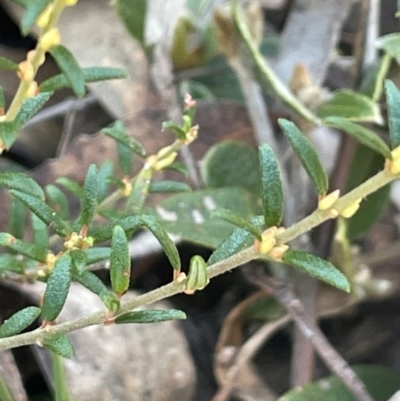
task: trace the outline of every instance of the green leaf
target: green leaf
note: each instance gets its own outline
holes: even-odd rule
[[[84,270],[81,274],[73,274],[73,280],[79,283],[95,294],[99,296],[102,301],[105,305],[110,311],[115,312],[119,309],[120,301],[115,294],[110,292],[101,280],[94,274],[88,270]]]
[[[0,338],[10,337],[20,333],[22,331],[28,327],[40,316],[41,310],[36,307],[31,306],[23,309],[19,311],[6,320],[4,322],[0,327]]]
[[[209,276],[207,264],[204,260],[200,255],[196,255],[191,258],[190,263],[189,271],[185,283],[185,289],[191,291],[201,290],[205,288],[208,284],[210,280],[209,281]]]
[[[86,250],[87,260],[87,265],[90,265],[110,258],[111,252],[111,248],[107,247],[92,247]]]
[[[110,179],[113,175],[114,167],[114,162],[111,160],[106,160],[99,169],[98,174],[98,198],[99,202],[100,202],[105,199],[109,191],[111,182]]]
[[[65,333],[59,333],[46,338],[43,342],[43,346],[60,356],[66,358],[71,358],[73,355],[73,348],[71,343],[68,337]]]
[[[171,239],[168,234],[163,227],[157,220],[154,216],[146,215],[141,215],[140,219],[145,227],[148,228],[157,239],[162,247],[171,264],[174,269],[179,271],[181,268],[181,263],[179,253],[174,243]]]
[[[126,313],[119,316],[115,319],[115,323],[119,324],[136,323],[150,323],[166,321],[173,320],[182,320],[186,319],[186,314],[182,311],[173,309],[165,310],[156,310],[147,310],[135,311]]]
[[[368,97],[360,93],[347,89],[341,90],[334,93],[333,97],[321,105],[317,110],[317,115],[322,119],[332,116],[342,117],[352,121],[374,122],[380,124],[384,122],[380,110],[379,105]]]
[[[389,148],[386,144],[377,134],[370,130],[364,127],[339,117],[330,117],[324,120],[324,122],[326,125],[335,127],[347,133],[356,139],[361,143],[369,147],[379,153],[383,155],[385,158],[392,159],[392,156]]]
[[[69,220],[70,218],[70,209],[69,202],[67,197],[61,189],[54,185],[46,185],[46,192],[48,196],[48,202],[51,207],[59,214],[62,219]]]
[[[117,9],[119,15],[128,30],[133,37],[145,48],[145,27],[147,11],[147,0],[136,0],[133,2],[130,0],[116,0],[114,3]]]
[[[58,214],[45,203],[41,200],[37,198],[27,194],[18,191],[12,190],[11,192],[15,197],[23,202],[27,207],[50,227],[54,229],[56,233],[62,237],[65,237],[67,234],[67,228],[65,223]]]
[[[5,171],[0,173],[0,185],[8,189],[12,190],[16,190],[33,196],[42,200],[46,199],[44,193],[40,185],[34,180],[25,173],[9,171]]]
[[[117,145],[118,155],[118,159],[120,167],[122,171],[125,176],[129,176],[132,174],[133,166],[133,154],[131,150],[126,146],[118,142]]]
[[[70,252],[70,253],[73,265],[74,268],[77,273],[80,274],[85,270],[87,263],[87,256],[86,252],[80,249],[75,249]]]
[[[278,122],[281,128],[288,139],[293,149],[299,158],[301,163],[312,181],[316,187],[319,194],[324,195],[327,193],[329,185],[328,181],[328,177],[325,171],[317,153],[314,147],[302,132],[297,127],[294,123],[284,119],[279,119]]]
[[[186,177],[190,176],[189,175],[189,171],[188,167],[184,164],[179,162],[175,162],[165,168],[164,170],[169,170],[176,171],[182,174]]]
[[[178,125],[172,121],[166,121],[162,123],[162,131],[168,130],[173,132],[177,139],[179,139],[184,140],[186,137],[186,132]]]
[[[308,384],[302,387],[297,387],[280,397],[279,401],[347,401],[358,401],[355,397],[337,376],[329,376]],[[397,371],[376,365],[359,365],[352,367],[357,375],[365,385],[367,390],[375,401],[387,401],[396,391],[400,389],[400,379]]]
[[[59,353],[51,352],[52,365],[53,369],[54,396],[55,401],[73,401],[73,400],[69,393],[67,379],[64,364],[64,358]],[[68,346],[64,339],[64,345],[58,348],[64,354],[68,354]]]
[[[7,150],[10,149],[10,148],[15,141],[19,133],[20,127],[15,121],[3,121],[5,122],[0,122],[0,137],[2,141],[3,141],[5,145]]]
[[[312,254],[300,251],[292,250],[288,250],[283,254],[282,261],[284,262],[306,272],[312,276],[344,291],[349,292],[350,290],[350,284],[346,277],[332,264]]]
[[[41,13],[44,11],[51,0],[37,0],[33,1],[26,2],[26,11],[23,16],[21,23],[21,29],[24,36],[28,35],[28,34],[32,29]]]
[[[35,245],[37,245],[43,248],[49,248],[49,231],[47,225],[38,217],[35,214],[31,213],[32,223],[33,233],[33,237]]]
[[[160,203],[156,208],[156,213],[160,222],[168,232],[188,241],[211,248],[215,248],[231,233],[234,228],[233,224],[217,219],[212,219],[211,212],[217,208],[225,208],[239,213],[246,218],[258,213],[258,207],[254,202],[252,196],[246,191],[240,188],[231,188],[218,189],[197,191],[189,193],[183,193],[172,196]]]
[[[230,187],[236,186],[245,188],[254,194],[260,195],[260,174],[257,153],[251,146],[243,142],[227,140],[228,141],[222,141],[212,147],[205,156],[202,163],[202,171],[203,179],[206,185],[211,188]]]
[[[21,260],[19,259],[19,255],[15,256],[8,254],[3,254],[1,255],[0,256],[0,271],[11,271],[16,273],[23,274],[25,269],[23,264]]]
[[[385,80],[385,90],[387,102],[388,109],[388,113],[389,129],[391,138],[392,148],[400,147],[400,92],[396,85],[391,80]]]
[[[58,65],[63,72],[69,84],[78,98],[83,98],[86,92],[85,83],[85,77],[84,73],[73,55],[68,49],[61,45],[56,45],[58,46],[53,46],[50,50],[50,52],[56,61]]]
[[[105,128],[101,131],[108,136],[114,138],[118,142],[128,147],[131,151],[137,154],[142,157],[146,157],[146,152],[143,146],[134,138],[128,133],[126,127],[122,121],[116,121],[111,128]]]
[[[23,239],[25,235],[26,229],[26,219],[28,211],[25,205],[19,199],[12,198],[11,209],[9,212],[8,227],[7,231],[16,238]]]
[[[350,240],[354,239],[371,228],[374,224],[382,215],[387,208],[389,200],[390,190],[390,185],[388,185],[369,195],[361,202],[360,207],[356,214],[347,220],[347,235]],[[346,193],[354,189],[381,170],[384,163],[384,158],[379,154],[367,147],[362,145],[358,147],[351,164],[351,168],[349,174],[346,185]]]
[[[209,266],[227,258],[250,246],[254,243],[254,237],[248,230],[241,228],[235,228],[231,234],[225,238],[219,246],[215,250],[211,255],[207,262]],[[251,219],[251,222],[257,227],[261,228],[264,223],[264,216],[256,216]]]
[[[83,194],[83,189],[81,185],[80,185],[75,181],[70,178],[66,177],[61,177],[57,178],[56,182],[64,187],[74,194],[77,198],[81,198]]]
[[[47,249],[39,246],[35,244],[31,244],[21,240],[17,239],[10,234],[6,233],[0,233],[0,246],[4,246],[30,258],[31,258],[40,262],[45,263],[47,254]]]
[[[283,189],[281,174],[278,162],[271,147],[267,144],[262,144],[259,148],[259,156],[261,177],[262,199],[265,222],[268,227],[279,226],[282,219],[284,206]]]
[[[83,194],[81,200],[81,209],[79,221],[83,226],[88,227],[93,219],[98,199],[98,188],[97,169],[96,165],[93,164],[89,166],[85,180],[83,188]]]
[[[399,65],[400,63],[400,34],[398,33],[392,33],[379,38],[379,42],[380,48],[381,48],[396,60]]]
[[[17,63],[16,63],[12,60],[6,57],[2,56],[0,56],[0,69],[5,70],[11,71],[15,71],[15,72],[19,70],[19,67]]]
[[[126,293],[129,287],[131,271],[131,261],[130,257],[127,237],[122,227],[118,225],[114,227],[113,232],[111,248],[110,265],[110,275],[112,288],[117,295],[122,295]]]
[[[192,191],[191,187],[185,183],[177,181],[167,180],[161,180],[163,181],[159,181],[151,182],[149,189],[149,193],[161,193],[182,192],[188,192]]]
[[[60,313],[65,303],[69,291],[71,280],[71,273],[72,263],[71,256],[65,252],[57,261],[53,270],[48,278],[47,285],[43,299],[42,312],[42,316],[45,321],[54,321]]]
[[[213,217],[220,218],[229,222],[240,228],[244,229],[251,233],[255,237],[261,241],[261,233],[258,227],[249,220],[243,217],[238,213],[231,210],[225,209],[220,208],[213,211],[211,215]]]
[[[85,83],[91,83],[108,80],[126,78],[127,74],[125,70],[117,68],[107,67],[92,67],[88,68],[83,68],[82,71],[84,75]],[[70,86],[69,82],[65,74],[59,74],[44,81],[39,87],[40,92],[53,92],[60,89],[66,88]]]
[[[153,177],[154,172],[153,168],[148,166],[144,166],[140,172],[135,182],[134,182],[132,190],[127,200],[125,207],[125,213],[128,215],[138,214],[142,213],[143,208],[148,195],[149,188]]]
[[[23,126],[37,114],[41,110],[44,105],[49,99],[53,93],[51,91],[46,93],[41,93],[34,97],[26,99],[23,104],[15,120],[15,122],[19,128]]]
[[[3,114],[5,110],[5,105],[6,101],[5,97],[5,93],[4,89],[2,85],[0,85],[0,110]]]

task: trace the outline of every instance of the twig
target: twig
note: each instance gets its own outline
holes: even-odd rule
[[[316,351],[328,367],[337,375],[356,398],[360,401],[375,401],[368,392],[363,382],[358,377],[348,364],[329,342],[318,326],[309,322],[305,314],[304,307],[300,301],[295,296],[289,285],[260,275],[253,282],[261,288],[269,291],[273,288],[275,295],[279,301],[286,309],[302,332],[304,336],[308,337],[312,343]]]

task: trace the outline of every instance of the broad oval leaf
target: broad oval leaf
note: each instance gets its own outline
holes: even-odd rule
[[[42,314],[43,319],[47,321],[54,321],[60,313],[65,303],[69,291],[71,280],[71,274],[72,262],[70,254],[63,254],[57,261],[54,268],[49,277],[43,299]]]
[[[322,119],[332,116],[342,117],[354,121],[359,121],[374,122],[380,124],[384,122],[380,110],[379,105],[368,97],[360,93],[347,89],[345,90],[341,90],[335,93],[332,98],[331,98],[320,106],[317,111],[317,115]]]
[[[182,311],[173,309],[165,310],[156,310],[145,310],[129,312],[116,317],[115,323],[119,324],[136,323],[152,323],[165,321],[172,320],[182,320],[186,319],[186,314]]]
[[[102,132],[108,136],[114,138],[115,140],[129,148],[132,151],[142,157],[146,157],[146,152],[143,146],[134,138],[128,133],[126,127],[122,121],[116,121],[112,127],[103,129]]]
[[[95,210],[98,200],[98,190],[97,169],[96,165],[93,164],[89,166],[85,180],[83,188],[83,193],[81,199],[81,209],[80,216],[79,220],[82,225],[87,227],[91,222],[94,216]]]
[[[385,80],[385,90],[388,109],[388,116],[389,128],[391,139],[392,148],[397,148],[400,144],[400,92],[396,85],[391,80]]]
[[[377,134],[370,130],[360,125],[351,122],[343,118],[337,117],[329,117],[323,121],[326,125],[334,127],[344,131],[356,139],[361,143],[370,148],[383,155],[385,158],[392,159],[392,156],[389,148],[386,144]]]
[[[391,56],[396,59],[397,63],[400,64],[400,34],[398,33],[392,33],[379,38],[378,43],[380,47],[384,50]]]
[[[48,92],[46,93],[41,93],[34,97],[26,99],[23,104],[15,120],[18,127],[22,127],[24,125],[35,115],[39,112],[47,101],[48,101],[52,94],[52,92]]]
[[[0,56],[0,69],[5,70],[14,71],[18,71],[19,69],[19,67],[17,63],[16,63],[12,60],[6,57],[2,56]]]
[[[23,16],[21,23],[21,27],[22,33],[26,36],[32,29],[41,13],[45,10],[47,6],[52,0],[36,0],[32,1],[26,2],[26,10]]]
[[[267,144],[262,144],[259,148],[259,156],[261,177],[262,199],[265,223],[268,227],[275,226],[279,226],[282,219],[284,203],[283,194],[283,187],[280,169],[278,162],[271,147]]]
[[[16,198],[20,200],[35,214],[42,220],[50,227],[54,228],[55,232],[59,235],[63,237],[67,236],[67,228],[65,223],[58,214],[45,203],[40,199],[27,194],[25,194],[19,191],[12,190],[11,192]]]
[[[4,321],[0,328],[0,338],[10,337],[20,333],[22,331],[28,327],[39,317],[41,312],[40,308],[31,306],[23,309],[17,312],[8,319]]]
[[[146,215],[141,215],[140,218],[142,222],[143,226],[149,229],[152,233],[157,239],[162,247],[171,264],[174,269],[179,271],[181,268],[181,263],[179,253],[174,242],[171,239],[168,234],[163,227],[157,220],[154,216]]]
[[[65,333],[59,333],[46,338],[43,342],[43,346],[55,353],[65,358],[71,358],[73,355],[73,348],[71,343],[68,337]]]
[[[149,193],[165,193],[184,192],[188,192],[192,191],[192,188],[187,184],[182,182],[169,180],[164,180],[160,181],[150,182]]]
[[[11,235],[7,233],[0,233],[0,245],[4,246],[17,252],[28,257],[43,263],[45,263],[47,254],[47,249],[39,246],[35,244],[31,244],[16,238]]]
[[[261,241],[261,233],[259,228],[254,224],[250,220],[243,217],[238,213],[234,211],[226,209],[218,208],[211,213],[211,216],[214,217],[223,219],[233,224],[238,227],[246,230],[250,232],[256,238]]]
[[[284,119],[279,119],[278,122],[285,135],[288,139],[293,149],[299,158],[301,163],[312,181],[316,187],[319,194],[324,195],[327,193],[329,185],[328,181],[328,177],[317,153],[315,149],[306,137],[297,127],[294,123]]]
[[[86,252],[80,249],[75,249],[70,252],[70,253],[74,269],[78,274],[80,274],[85,270],[87,263],[87,256]]]
[[[82,70],[84,77],[86,83],[92,83],[107,80],[118,79],[122,79],[127,77],[126,71],[122,69],[109,67],[91,67],[89,68],[83,68]],[[59,74],[44,81],[39,87],[40,92],[53,92],[57,90],[65,88],[70,86],[69,82],[65,74]]]
[[[350,284],[345,275],[341,272],[331,263],[312,254],[301,251],[291,250],[289,249],[283,254],[282,261],[297,268],[306,272],[312,276],[344,291],[349,292],[350,290]]]
[[[128,290],[130,281],[131,269],[131,261],[130,257],[127,237],[124,230],[121,226],[117,225],[113,230],[110,260],[110,275],[112,288],[117,295],[123,295]]]
[[[355,397],[337,376],[329,376],[308,384],[304,386],[293,389],[279,398],[279,401],[347,401],[358,401]],[[376,365],[359,365],[352,368],[365,385],[367,390],[375,401],[387,401],[396,391],[400,389],[400,379],[397,371]]]
[[[40,185],[34,180],[25,173],[9,171],[5,171],[0,173],[0,185],[8,189],[13,189],[33,196],[42,200],[46,199],[44,193]]]
[[[86,94],[85,81],[85,76],[83,72],[75,58],[69,50],[65,47],[61,45],[56,45],[58,46],[53,46],[50,50],[50,52],[56,61],[58,65],[63,72],[69,84],[78,98],[82,98]]]

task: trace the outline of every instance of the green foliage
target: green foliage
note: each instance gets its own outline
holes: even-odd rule
[[[8,319],[0,326],[0,338],[9,337],[18,334],[22,331],[30,326],[39,316],[41,312],[39,308],[31,306],[32,307],[27,307],[17,312]]]
[[[97,167],[94,165],[90,165],[85,180],[83,188],[83,193],[81,199],[81,209],[79,221],[85,227],[89,226],[93,218],[95,213],[95,209],[97,205],[98,197],[98,190]]]
[[[197,290],[203,290],[209,282],[209,280],[207,264],[201,256],[196,255],[191,258],[189,270],[187,278],[185,282],[186,291],[193,292]]]
[[[0,56],[0,69],[5,70],[14,71],[18,71],[19,68],[17,63],[6,57],[2,56]]]
[[[129,312],[116,317],[115,323],[119,324],[136,323],[150,323],[166,321],[171,320],[182,320],[186,319],[186,314],[179,310],[170,309],[170,310],[156,310],[146,310]]]
[[[388,113],[389,129],[391,138],[392,148],[395,148],[400,145],[400,92],[396,85],[390,80],[385,80],[385,90],[387,101],[388,109]]]
[[[73,355],[73,348],[71,343],[67,335],[63,333],[59,333],[51,336],[45,339],[42,345],[47,348],[51,351],[65,358],[71,358]]]
[[[26,9],[21,23],[21,29],[24,36],[26,36],[32,29],[37,20],[40,15],[46,8],[51,1],[52,0],[37,0],[33,1],[29,1],[25,2],[24,1]]]

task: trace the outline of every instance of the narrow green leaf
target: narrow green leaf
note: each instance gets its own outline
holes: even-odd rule
[[[385,80],[385,90],[387,102],[388,110],[388,114],[389,128],[391,139],[392,147],[395,148],[400,145],[400,92],[394,82],[389,80]]]
[[[41,200],[37,198],[27,194],[18,191],[12,190],[11,192],[14,196],[20,200],[35,214],[42,220],[50,227],[54,229],[56,233],[62,237],[65,237],[67,234],[67,228],[65,223],[58,214],[45,203]]]
[[[73,55],[67,48],[61,45],[56,45],[58,46],[53,46],[50,50],[50,52],[56,61],[58,65],[65,75],[68,82],[71,87],[78,98],[82,98],[86,94],[85,81],[85,77],[84,73]]]
[[[364,127],[357,124],[351,122],[343,118],[337,117],[329,117],[323,121],[326,125],[334,127],[344,131],[356,139],[361,143],[370,148],[383,155],[385,158],[392,159],[392,156],[389,148],[386,144],[377,134],[370,130]]]
[[[109,291],[102,281],[94,274],[88,270],[84,270],[80,275],[76,274],[73,274],[73,280],[79,283],[95,294],[99,296],[102,301],[109,310],[115,313],[119,309],[120,301],[117,296],[113,293]]]
[[[32,29],[41,13],[44,11],[51,0],[37,0],[31,1],[26,3],[26,11],[23,16],[21,23],[21,29],[24,36],[28,35],[31,30]]]
[[[316,151],[314,147],[302,132],[297,127],[294,123],[284,119],[279,119],[278,122],[281,128],[288,139],[293,149],[299,158],[301,163],[312,181],[316,187],[319,194],[324,195],[327,193],[329,185],[327,175]]]
[[[219,218],[223,219],[231,223],[240,228],[244,229],[248,231],[255,237],[261,241],[261,233],[258,227],[249,220],[243,217],[238,213],[234,211],[220,208],[215,210],[211,214],[212,217]]]
[[[141,215],[140,219],[145,227],[148,228],[157,239],[161,245],[169,260],[171,264],[174,269],[179,271],[181,268],[181,263],[179,253],[174,243],[171,239],[168,234],[162,226],[157,220],[154,216],[146,215]]]
[[[342,117],[352,121],[357,121],[374,122],[379,124],[383,124],[383,118],[380,111],[379,105],[368,97],[360,93],[347,89],[338,91],[327,101],[320,106],[317,111],[317,115],[322,119],[332,116]]]
[[[85,180],[83,190],[83,194],[81,200],[81,209],[80,216],[79,220],[82,225],[88,227],[93,219],[98,199],[98,190],[97,169],[96,165],[92,164],[89,167]]]
[[[23,309],[19,311],[6,320],[4,322],[0,327],[0,338],[10,337],[20,333],[22,331],[28,327],[40,316],[41,310],[36,307],[31,306]]]
[[[92,247],[86,250],[87,264],[88,265],[92,264],[97,263],[110,258],[111,252],[111,248],[109,247]]]
[[[236,228],[214,251],[211,255],[207,262],[208,267],[209,266],[227,258],[250,246],[250,245],[254,244],[254,237],[248,230],[241,228]],[[264,224],[264,216],[256,216],[251,219],[252,224],[261,229]]]
[[[11,190],[13,189],[36,197],[42,200],[46,199],[45,198],[44,192],[39,184],[25,173],[9,171],[5,171],[0,173],[0,185],[6,188]]]
[[[186,137],[186,132],[178,125],[172,121],[166,121],[162,123],[162,131],[168,130],[173,132],[177,139],[179,139],[184,140]]]
[[[259,148],[259,154],[262,190],[262,198],[265,222],[268,227],[279,226],[282,219],[284,203],[282,181],[281,174],[278,162],[271,147],[267,144],[262,144]]]
[[[80,274],[85,270],[87,263],[87,256],[86,252],[80,249],[75,249],[70,252],[71,257],[74,269],[78,274]]]
[[[10,149],[10,148],[15,141],[19,133],[20,127],[15,121],[2,121],[4,122],[0,122],[0,137],[2,141],[5,145],[7,150]]]
[[[306,272],[312,276],[344,291],[349,292],[350,290],[350,284],[347,278],[333,264],[314,255],[305,252],[293,250],[288,250],[283,254],[282,261],[297,268]]]
[[[67,177],[61,177],[57,178],[56,182],[64,187],[74,194],[77,198],[81,198],[83,194],[83,190],[82,186],[72,179]]]
[[[381,48],[396,60],[399,65],[400,63],[400,34],[398,33],[392,33],[379,38],[378,42],[380,47]]]
[[[132,36],[145,48],[145,26],[147,11],[147,0],[137,0],[133,3],[129,0],[116,0],[114,3],[121,18],[126,27]]]
[[[53,270],[48,278],[47,285],[43,299],[42,314],[43,319],[47,321],[54,321],[60,313],[65,303],[69,291],[71,280],[71,274],[72,262],[70,254],[63,254],[57,261]]]
[[[65,368],[64,365],[64,358],[59,353],[51,352],[51,356],[53,368],[54,395],[55,401],[73,401],[72,397],[70,396],[68,386]],[[62,347],[60,347],[63,354],[68,354],[68,345],[64,344]]]
[[[149,189],[149,193],[161,193],[182,192],[188,192],[192,191],[191,187],[185,183],[177,181],[167,180],[161,180],[163,181],[159,181],[151,182]]]
[[[65,333],[59,333],[51,336],[43,341],[43,346],[60,356],[66,358],[71,358],[73,355],[73,348],[71,343],[68,337]]]
[[[132,173],[134,160],[133,159],[133,154],[131,150],[126,146],[118,142],[117,143],[118,159],[120,167],[122,171],[125,176],[130,176]]]
[[[39,112],[47,101],[48,101],[52,94],[52,92],[45,93],[41,93],[34,97],[26,99],[23,104],[15,120],[18,127],[22,127],[35,115]]]
[[[0,271],[9,271],[21,274],[23,274],[25,269],[23,264],[21,260],[18,259],[19,255],[18,256],[14,256],[9,254],[4,254],[0,255]]]
[[[142,157],[146,157],[146,152],[143,146],[134,138],[129,134],[127,129],[123,122],[118,120],[114,124],[112,127],[103,129],[102,132],[108,136],[114,138],[118,142],[126,146],[132,151]]]
[[[176,171],[182,174],[186,177],[190,176],[189,175],[189,171],[188,167],[184,164],[179,162],[175,162],[165,168],[165,170],[169,170]]]
[[[112,160],[108,160],[103,163],[99,169],[98,174],[98,198],[99,202],[100,202],[105,199],[108,194],[110,187],[111,182],[110,179],[112,177],[114,169],[114,163]]]
[[[32,222],[33,236],[34,241],[35,245],[37,245],[43,248],[49,248],[49,231],[47,225],[38,217],[35,214],[31,213]]]
[[[128,241],[125,232],[122,227],[117,225],[113,230],[110,261],[110,275],[112,288],[117,295],[123,295],[128,290],[130,281],[131,269],[131,261],[129,253]]]
[[[19,67],[17,63],[16,63],[12,60],[6,57],[2,56],[0,56],[0,69],[5,70],[11,71],[15,71],[15,72],[19,70]]]
[[[127,74],[125,70],[117,68],[107,67],[91,67],[89,68],[83,68],[84,79],[86,83],[91,83],[108,80],[126,78]],[[69,82],[65,74],[59,74],[44,81],[39,87],[40,92],[53,92],[60,89],[66,88],[70,86]]]
[[[125,207],[125,213],[129,215],[138,214],[142,213],[143,208],[149,192],[149,188],[153,177],[154,172],[154,168],[144,166],[140,172],[134,184],[131,192],[127,200]]]
[[[60,216],[63,220],[69,220],[71,216],[70,213],[70,209],[69,202],[67,197],[61,189],[54,185],[46,185],[46,192],[48,196],[49,204]]]
[[[115,319],[115,323],[119,324],[136,323],[150,323],[166,321],[173,320],[182,320],[186,319],[186,314],[182,311],[173,309],[165,310],[156,310],[147,310],[135,311],[126,313],[119,316]]]
[[[28,211],[25,205],[19,199],[12,198],[11,209],[9,212],[8,228],[7,231],[16,238],[23,239],[25,235],[26,229],[26,220]]]
[[[30,258],[31,258],[40,262],[45,263],[47,254],[47,249],[39,246],[35,244],[31,244],[21,240],[17,239],[10,234],[6,233],[0,233],[0,246],[4,246]]]

